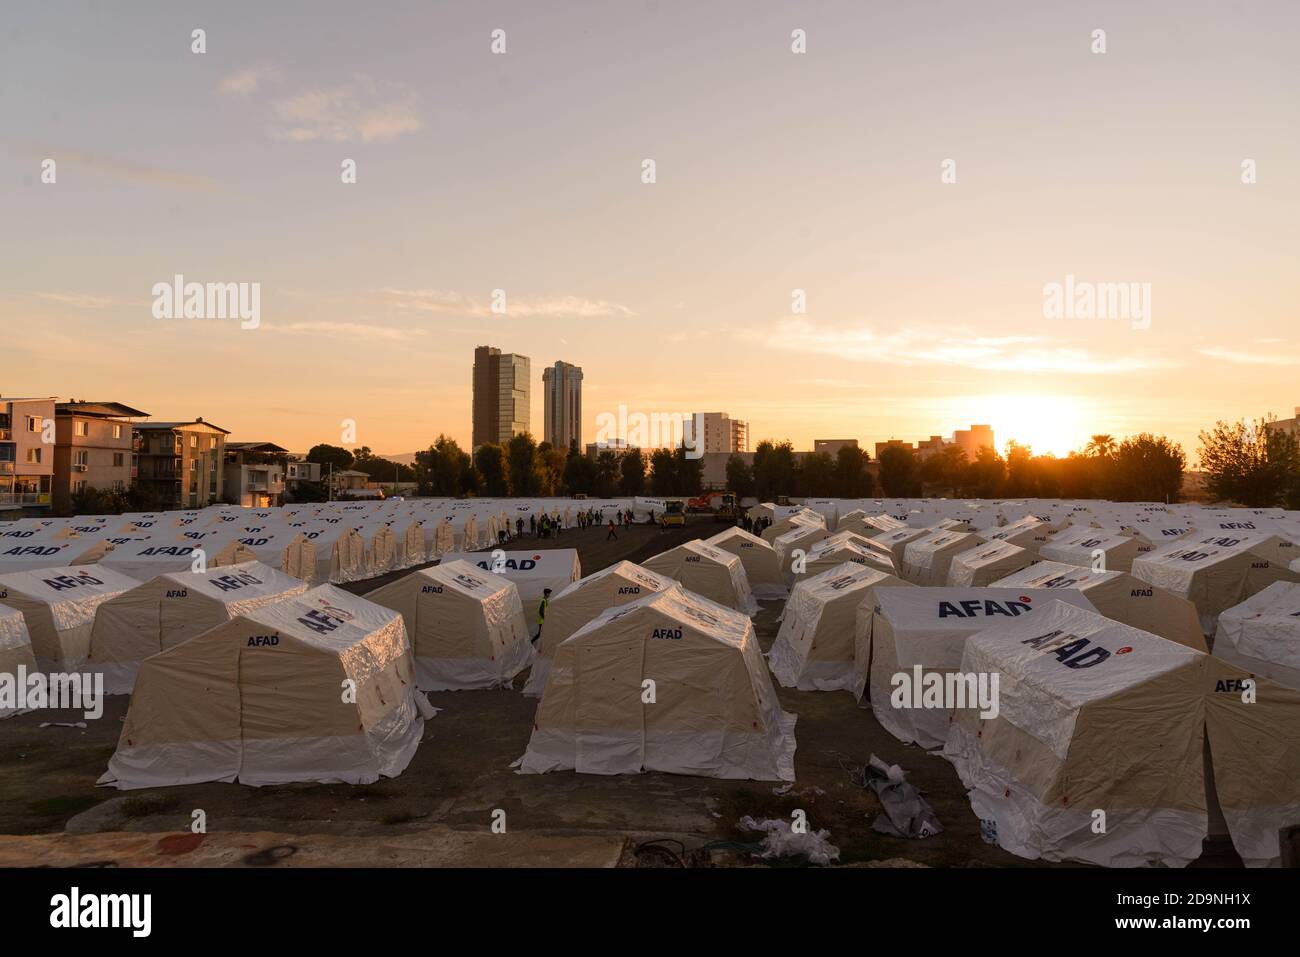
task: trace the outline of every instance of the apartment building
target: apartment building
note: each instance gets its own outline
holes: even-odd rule
[[[224,459],[226,430],[206,422],[201,417],[192,421],[178,422],[145,422],[134,425],[134,448],[137,463],[136,482],[143,488],[152,490],[159,508],[194,508],[224,502]]]
[[[133,420],[147,418],[147,413],[120,403],[72,400],[55,405],[55,444],[53,450],[53,505],[61,512],[71,511],[73,495],[88,489],[103,491],[127,490],[133,482]]]
[[[516,434],[531,431],[530,414],[530,357],[503,353],[499,348],[480,346],[475,348],[472,378],[472,448],[476,449],[485,444],[506,444]]]
[[[858,439],[814,439],[813,448],[814,454],[826,453],[835,459],[842,448],[847,448],[859,449]]]
[[[749,422],[731,418],[726,412],[708,412],[694,414],[684,426],[693,434],[698,428],[702,434],[694,437],[698,451],[705,453],[724,452],[749,452]]]
[[[582,447],[582,387],[583,373],[581,368],[563,361],[557,361],[554,365],[543,370],[544,412],[544,440],[554,447],[567,450],[572,447]]]
[[[48,511],[52,503],[52,491],[54,476],[55,398],[0,398],[0,513],[21,511],[36,514]]]
[[[224,454],[224,476],[225,496],[243,507],[264,508],[283,505],[289,451],[271,442],[226,442]]]
[[[286,464],[285,478],[286,486],[291,492],[301,483],[318,483],[322,481],[322,467],[320,463],[304,461],[299,454],[290,456]]]

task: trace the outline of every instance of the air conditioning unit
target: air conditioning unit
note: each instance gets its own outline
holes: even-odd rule
[[[72,467],[72,471],[77,472],[88,472],[88,465],[82,464],[73,464]]]

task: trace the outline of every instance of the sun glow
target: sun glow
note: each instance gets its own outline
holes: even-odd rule
[[[999,452],[1004,453],[1008,440],[1029,446],[1035,454],[1051,454],[1061,457],[1086,446],[1092,435],[1106,431],[1098,420],[1095,409],[1086,399],[1070,396],[1025,394],[992,396],[978,400],[975,404],[983,413],[972,421],[990,424],[993,428]]]

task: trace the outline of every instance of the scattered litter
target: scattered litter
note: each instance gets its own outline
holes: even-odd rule
[[[909,838],[926,838],[942,832],[943,828],[933,810],[915,787],[906,781],[904,771],[897,765],[887,765],[873,754],[864,770],[864,783],[874,791],[880,800],[883,810],[873,823],[873,830],[893,836]]]
[[[81,722],[43,722],[37,727],[41,728],[54,727],[87,728],[87,723],[83,721]]]
[[[839,858],[840,850],[829,842],[829,832],[825,829],[813,832],[794,833],[790,821],[775,819],[756,820],[749,816],[744,816],[738,824],[741,831],[766,832],[758,856],[765,859],[786,856],[805,856],[811,863],[826,865]]]

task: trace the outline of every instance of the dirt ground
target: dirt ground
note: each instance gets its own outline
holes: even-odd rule
[[[737,844],[754,843],[755,837],[737,829],[742,816],[788,818],[794,809],[804,809],[812,829],[826,829],[844,864],[901,859],[935,867],[1035,866],[984,842],[954,770],[945,760],[894,740],[848,693],[810,693],[778,688],[784,709],[797,714],[796,784],[785,794],[777,782],[728,781],[661,774],[610,777],[564,773],[519,776],[509,767],[526,749],[536,702],[519,694],[521,675],[514,690],[432,693],[428,699],[442,711],[427,723],[423,742],[403,775],[366,786],[308,784],[260,788],[218,783],[124,792],[94,786],[115,748],[128,698],[108,697],[103,717],[85,727],[39,727],[44,722],[81,721],[81,714],[53,712],[23,715],[0,722],[0,836],[61,833],[70,818],[112,799],[126,797],[110,830],[155,833],[188,830],[194,809],[205,812],[208,831],[370,838],[375,865],[390,860],[378,850],[403,840],[428,842],[434,832],[489,835],[494,810],[506,812],[506,835],[498,835],[489,855],[470,850],[447,863],[564,863],[564,840],[619,839],[622,864],[674,862],[683,852],[713,844],[712,864],[744,861]],[[933,806],[945,831],[924,841],[892,838],[871,829],[880,807],[874,795],[851,780],[872,754],[901,766]],[[605,529],[568,530],[556,541],[528,539],[529,547],[577,547],[584,575],[623,558],[639,561],[690,538],[706,537],[722,526],[694,518],[688,528],[666,531],[646,526],[618,530],[619,540],[607,542]],[[26,844],[0,838],[0,862],[38,864],[54,840]],[[764,651],[775,639],[780,603],[766,603],[754,622]],[[1222,865],[1234,862],[1229,844],[1210,847],[1201,863]],[[670,854],[640,846],[656,839],[669,839]],[[378,579],[347,586],[362,595],[387,579]],[[574,843],[574,863],[589,860],[590,847]],[[91,852],[73,850],[73,861]]]

